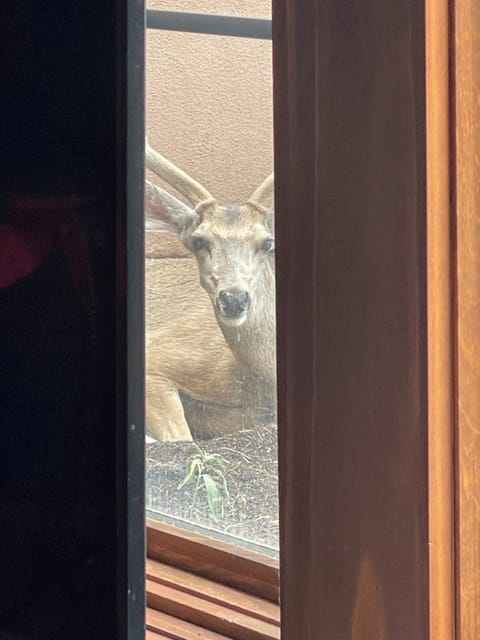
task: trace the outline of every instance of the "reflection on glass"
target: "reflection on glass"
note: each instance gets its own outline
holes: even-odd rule
[[[147,53],[147,181],[145,193],[146,231],[146,353],[147,509],[161,519],[171,518],[226,535],[239,543],[250,542],[278,549],[276,413],[275,304],[270,50],[270,43],[185,34],[149,34]],[[204,99],[191,100],[197,91]]]

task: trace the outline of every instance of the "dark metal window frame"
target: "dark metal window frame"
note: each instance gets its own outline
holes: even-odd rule
[[[272,20],[267,18],[245,17],[216,14],[183,12],[146,9],[146,28],[173,31],[247,38],[272,40]]]

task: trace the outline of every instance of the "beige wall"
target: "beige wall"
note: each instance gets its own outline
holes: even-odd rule
[[[234,202],[244,201],[272,169],[272,95],[271,42],[239,38],[168,32],[148,29],[146,39],[146,114],[147,132],[150,144],[201,182],[220,200]],[[213,0],[149,0],[149,8],[243,15],[270,16],[270,2],[263,0],[244,0],[235,3]]]

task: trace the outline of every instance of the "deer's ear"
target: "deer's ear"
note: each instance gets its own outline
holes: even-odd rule
[[[147,228],[169,230],[179,234],[186,230],[195,220],[197,216],[196,212],[164,190],[160,188],[148,181],[145,181],[144,203],[145,209],[145,219]]]

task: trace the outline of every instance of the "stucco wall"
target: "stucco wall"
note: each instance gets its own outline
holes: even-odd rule
[[[234,202],[244,201],[272,169],[272,97],[271,42],[239,38],[167,32],[148,29],[146,39],[146,112],[147,132],[150,144],[201,182],[220,200]],[[242,15],[270,16],[270,3],[265,0],[244,0],[237,2],[210,0],[149,0],[148,8]]]

